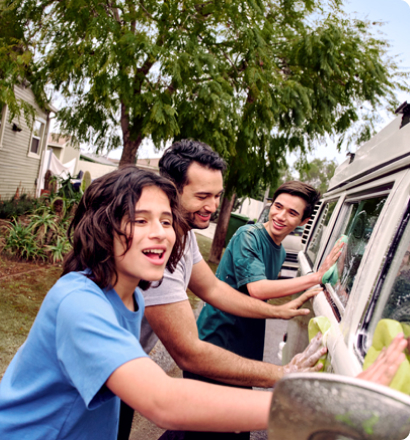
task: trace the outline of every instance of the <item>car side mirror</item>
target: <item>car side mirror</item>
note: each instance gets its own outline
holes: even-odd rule
[[[268,438],[272,440],[355,440],[363,439],[384,440],[401,440],[406,438],[410,431],[410,397],[389,388],[359,379],[326,373],[295,373],[281,379],[275,386],[270,410]]]

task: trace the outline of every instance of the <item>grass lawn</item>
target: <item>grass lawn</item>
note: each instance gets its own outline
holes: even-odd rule
[[[13,261],[1,256],[0,261],[0,379],[18,348],[22,345],[26,338],[40,307],[44,297],[60,276],[62,270],[60,266]],[[202,254],[206,260],[209,254],[211,243],[210,239],[197,234],[198,244]],[[195,310],[200,300],[190,292],[188,293],[191,305]],[[216,271],[216,265],[211,265],[212,270]]]
[[[0,263],[0,378],[3,375],[6,368],[17,350],[25,340],[39,309],[45,295],[59,277],[61,273],[61,267],[50,265],[49,266],[26,263],[20,263],[1,258]]]

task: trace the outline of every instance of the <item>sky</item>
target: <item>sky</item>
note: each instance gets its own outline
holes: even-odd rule
[[[389,52],[390,56],[397,56],[398,65],[404,70],[410,70],[410,39],[409,35],[410,21],[410,0],[351,0],[345,2],[344,8],[346,12],[355,16],[360,19],[367,19],[373,22],[383,22],[384,24],[380,29],[383,33],[385,38],[391,45]],[[346,152],[345,148],[342,152],[337,152],[336,145],[330,141],[328,141],[322,145],[318,146],[313,154],[309,155],[309,159],[317,158],[335,160],[340,164],[346,159]],[[161,156],[163,152],[155,152],[153,145],[146,139],[139,149],[139,158],[152,158]],[[395,116],[387,114],[383,121],[377,129],[381,129],[389,123]],[[398,96],[400,103],[406,101],[410,102],[410,96],[404,93],[399,93]],[[120,158],[122,150],[118,149],[109,153],[109,157]],[[289,156],[288,161],[291,165],[295,160],[296,156]]]

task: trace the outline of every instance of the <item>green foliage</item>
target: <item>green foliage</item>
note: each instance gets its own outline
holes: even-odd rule
[[[92,179],[91,180],[91,175],[89,171],[85,171],[81,184],[81,191],[84,193],[86,189],[90,186]]]
[[[170,0],[165,2],[154,1],[101,3],[94,0],[16,0],[9,4],[16,24],[12,33],[37,51],[31,74],[33,87],[39,90],[49,85],[66,99],[67,104],[58,114],[62,132],[71,135],[74,143],[87,142],[101,150],[118,146],[121,142],[120,128],[124,147],[121,163],[134,163],[139,144],[146,137],[151,137],[158,148],[168,140],[189,137],[210,143],[229,163],[226,178],[226,195],[253,196],[260,187],[275,186],[288,151],[298,151],[303,157],[324,135],[362,140],[372,134],[372,122],[380,107],[395,108],[394,90],[398,87],[406,89],[394,60],[386,58],[387,43],[373,31],[374,24],[347,16],[343,11],[341,0],[297,0],[207,2]]]
[[[58,236],[54,244],[48,245],[47,244],[46,248],[50,255],[51,260],[55,263],[61,262],[63,260],[64,256],[70,249],[70,244],[67,238],[62,236]]]
[[[76,192],[74,199],[65,198],[54,194],[47,197],[43,197],[39,206],[37,201],[32,201],[31,214],[25,215],[18,218],[14,218],[8,225],[4,240],[5,242],[4,251],[9,254],[21,259],[32,260],[50,260],[54,263],[62,262],[64,255],[70,250],[70,246],[67,236],[67,230],[77,205],[79,198]]]
[[[24,226],[15,220],[9,224],[9,232],[6,238],[4,250],[13,254],[20,258],[31,260],[40,258],[44,259],[45,256],[43,250],[37,246],[34,235],[32,233],[32,228],[30,226]]]
[[[298,180],[306,183],[311,185],[318,190],[323,194],[326,192],[329,186],[329,181],[333,176],[338,165],[334,160],[320,159],[317,158],[310,162],[304,161],[300,161],[294,165],[299,174]]]
[[[0,219],[9,219],[33,212],[36,209],[42,204],[41,200],[37,199],[33,199],[26,195],[27,194],[23,194],[18,198],[11,197],[13,198],[4,201],[0,200]]]
[[[24,115],[28,126],[32,125],[35,109],[30,104],[23,100],[17,98],[14,91],[14,86],[24,84],[27,80],[30,81],[33,75],[33,55],[34,51],[31,30],[27,29],[28,15],[34,20],[38,15],[33,7],[36,2],[28,2],[18,5],[13,0],[5,0],[0,3],[0,20],[1,24],[0,31],[0,110],[6,103],[8,106],[8,114],[10,122],[16,116]],[[39,91],[38,87],[33,87],[33,91],[38,99],[38,102],[45,103],[44,93]]]

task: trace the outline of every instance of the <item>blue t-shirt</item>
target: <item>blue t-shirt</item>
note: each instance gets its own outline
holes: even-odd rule
[[[134,296],[139,309],[135,312],[128,310],[114,289],[102,290],[82,273],[71,272],[58,280],[45,298],[27,339],[13,359],[0,383],[0,439],[15,440],[52,440],[56,439],[83,440],[116,439],[120,400],[106,387],[105,382],[116,369],[128,361],[146,356],[139,342],[141,322],[144,310],[144,301],[140,291],[136,289]]]
[[[216,272],[217,277],[242,293],[249,295],[247,284],[264,279],[273,280],[277,279],[278,274],[285,259],[286,253],[282,245],[276,245],[266,230],[263,224],[258,223],[253,225],[246,225],[238,229],[230,241]],[[265,319],[242,318],[219,310],[206,303],[201,312],[197,322],[200,339],[214,344],[244,357],[256,360],[262,360],[263,356],[265,332]]]

